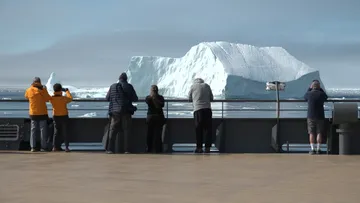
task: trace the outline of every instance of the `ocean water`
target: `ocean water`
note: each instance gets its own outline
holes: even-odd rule
[[[216,102],[212,103],[213,115],[214,118],[272,118],[276,117],[276,103],[274,102],[261,103],[255,102],[230,102],[226,103]],[[13,102],[10,100],[24,99],[24,90],[0,90],[0,117],[20,117],[24,118],[28,117],[28,102]],[[76,99],[68,105],[70,117],[83,117],[87,118],[96,117],[107,117],[108,102],[77,102]],[[167,102],[164,108],[165,115],[169,118],[189,118],[193,117],[192,104],[188,102]],[[306,117],[307,105],[305,102],[282,102],[280,105],[281,112],[280,113],[280,117],[287,118],[299,118]],[[139,102],[135,104],[139,110],[133,116],[140,118],[146,116],[147,107],[145,103]],[[359,95],[352,92],[352,94],[341,94],[337,92],[336,98],[340,100],[347,99],[356,99]],[[333,106],[332,102],[329,102],[324,105],[326,117],[331,117],[332,112],[331,111]],[[51,117],[51,105],[48,103],[49,115]]]

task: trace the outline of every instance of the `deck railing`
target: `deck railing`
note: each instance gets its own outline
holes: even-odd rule
[[[282,108],[281,104],[279,108],[281,109],[276,109],[277,100],[251,99],[217,99],[211,102],[217,106],[211,110],[214,112],[220,114],[218,117],[224,118],[226,113],[228,112],[232,113],[237,112],[277,112],[277,110],[281,112],[302,112],[307,111],[307,108]],[[178,112],[185,111],[192,111],[191,104],[188,99],[166,99],[165,102],[164,112],[167,118],[169,117],[169,112],[174,111]],[[12,112],[27,111],[29,106],[23,106],[19,108],[5,108],[4,103],[26,103],[29,101],[22,99],[13,99],[11,100],[0,100],[0,112]],[[233,108],[228,106],[235,103],[241,104],[248,103],[273,103],[275,108],[255,108],[251,109],[247,108]],[[344,100],[336,99],[329,99],[325,104],[329,107],[325,108],[326,113],[330,111],[330,115],[332,115],[332,107],[334,103],[339,102],[353,102],[360,103],[360,99],[348,99]],[[101,99],[74,99],[72,104],[81,103],[108,103],[108,101]],[[71,108],[70,106],[69,111],[107,111],[107,108]],[[138,101],[133,103],[138,105],[138,112],[143,112],[147,111],[147,107],[143,98]],[[297,99],[287,100],[283,99],[278,101],[280,104],[298,103],[303,103],[304,107],[306,105],[306,101]],[[171,108],[171,103],[181,104],[188,105],[188,108]],[[51,111],[51,106],[49,106],[48,110]],[[7,115],[0,115],[0,117],[4,117]]]

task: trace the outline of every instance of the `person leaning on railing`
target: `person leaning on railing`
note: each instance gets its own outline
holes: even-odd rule
[[[70,92],[67,88],[62,88],[62,84],[57,83],[53,85],[54,94],[50,101],[53,107],[53,114],[54,128],[53,143],[53,147],[52,151],[57,151],[61,150],[61,141],[63,138],[65,145],[65,151],[67,152],[71,151],[69,149],[68,126],[68,120],[69,120],[67,104],[71,102],[72,100],[72,96]],[[66,92],[66,96],[63,96],[62,92]]]
[[[41,85],[41,80],[39,77],[35,77],[31,86],[26,91],[24,97],[29,100],[29,114],[31,121],[31,126],[30,141],[31,151],[34,152],[36,151],[36,135],[40,130],[41,144],[41,150],[42,152],[47,150],[47,130],[48,126],[47,122],[49,118],[48,116],[48,112],[46,104],[51,98],[47,91],[46,86]]]
[[[325,119],[324,108],[324,102],[327,100],[328,96],[320,86],[320,82],[318,80],[314,80],[306,93],[304,97],[305,101],[307,101],[308,105],[307,117],[307,121],[309,137],[311,148],[310,154],[316,154],[314,153],[320,154],[321,152],[320,147],[322,140],[322,135],[324,132],[324,123]],[[315,150],[315,138],[317,134],[317,147]]]
[[[124,143],[125,153],[129,153],[129,141],[131,132],[131,128],[132,116],[137,109],[132,103],[138,101],[138,97],[132,85],[127,82],[127,77],[126,73],[122,73],[119,78],[119,82],[111,85],[108,92],[106,96],[106,100],[109,101],[110,128],[108,140],[108,144],[106,148],[106,152],[110,154],[115,152],[115,143],[118,132],[123,131],[124,135]]]
[[[196,78],[193,83],[188,94],[188,97],[191,102],[193,102],[195,126],[196,134],[196,148],[195,153],[202,153],[203,151],[202,147],[203,141],[203,133],[205,136],[205,153],[210,153],[210,150],[212,142],[212,118],[211,101],[214,100],[212,91],[210,87],[204,80],[200,78]]]
[[[165,122],[165,118],[163,110],[164,104],[165,104],[164,97],[158,93],[158,88],[156,85],[152,85],[150,91],[150,95],[147,96],[145,100],[148,106],[147,117],[146,121],[147,123],[147,152],[149,153],[153,152],[154,149],[156,153],[158,153],[162,152],[162,132],[163,126]]]

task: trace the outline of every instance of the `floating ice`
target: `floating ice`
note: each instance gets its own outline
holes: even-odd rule
[[[62,84],[63,88],[68,88],[72,94],[73,97],[76,98],[84,99],[101,98],[105,98],[109,87],[105,88],[77,88],[73,86],[65,85],[67,84]],[[50,76],[46,84],[47,89],[49,93],[49,94],[53,94],[53,85],[57,83],[61,83],[59,79],[57,78],[55,73],[53,71]]]
[[[83,115],[77,117],[79,117],[86,118],[97,117],[97,113],[95,112],[89,112],[91,113],[87,113]]]

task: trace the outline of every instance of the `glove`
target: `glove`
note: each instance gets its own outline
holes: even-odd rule
[[[67,90],[68,92],[68,88],[62,88],[62,91],[66,92]]]

